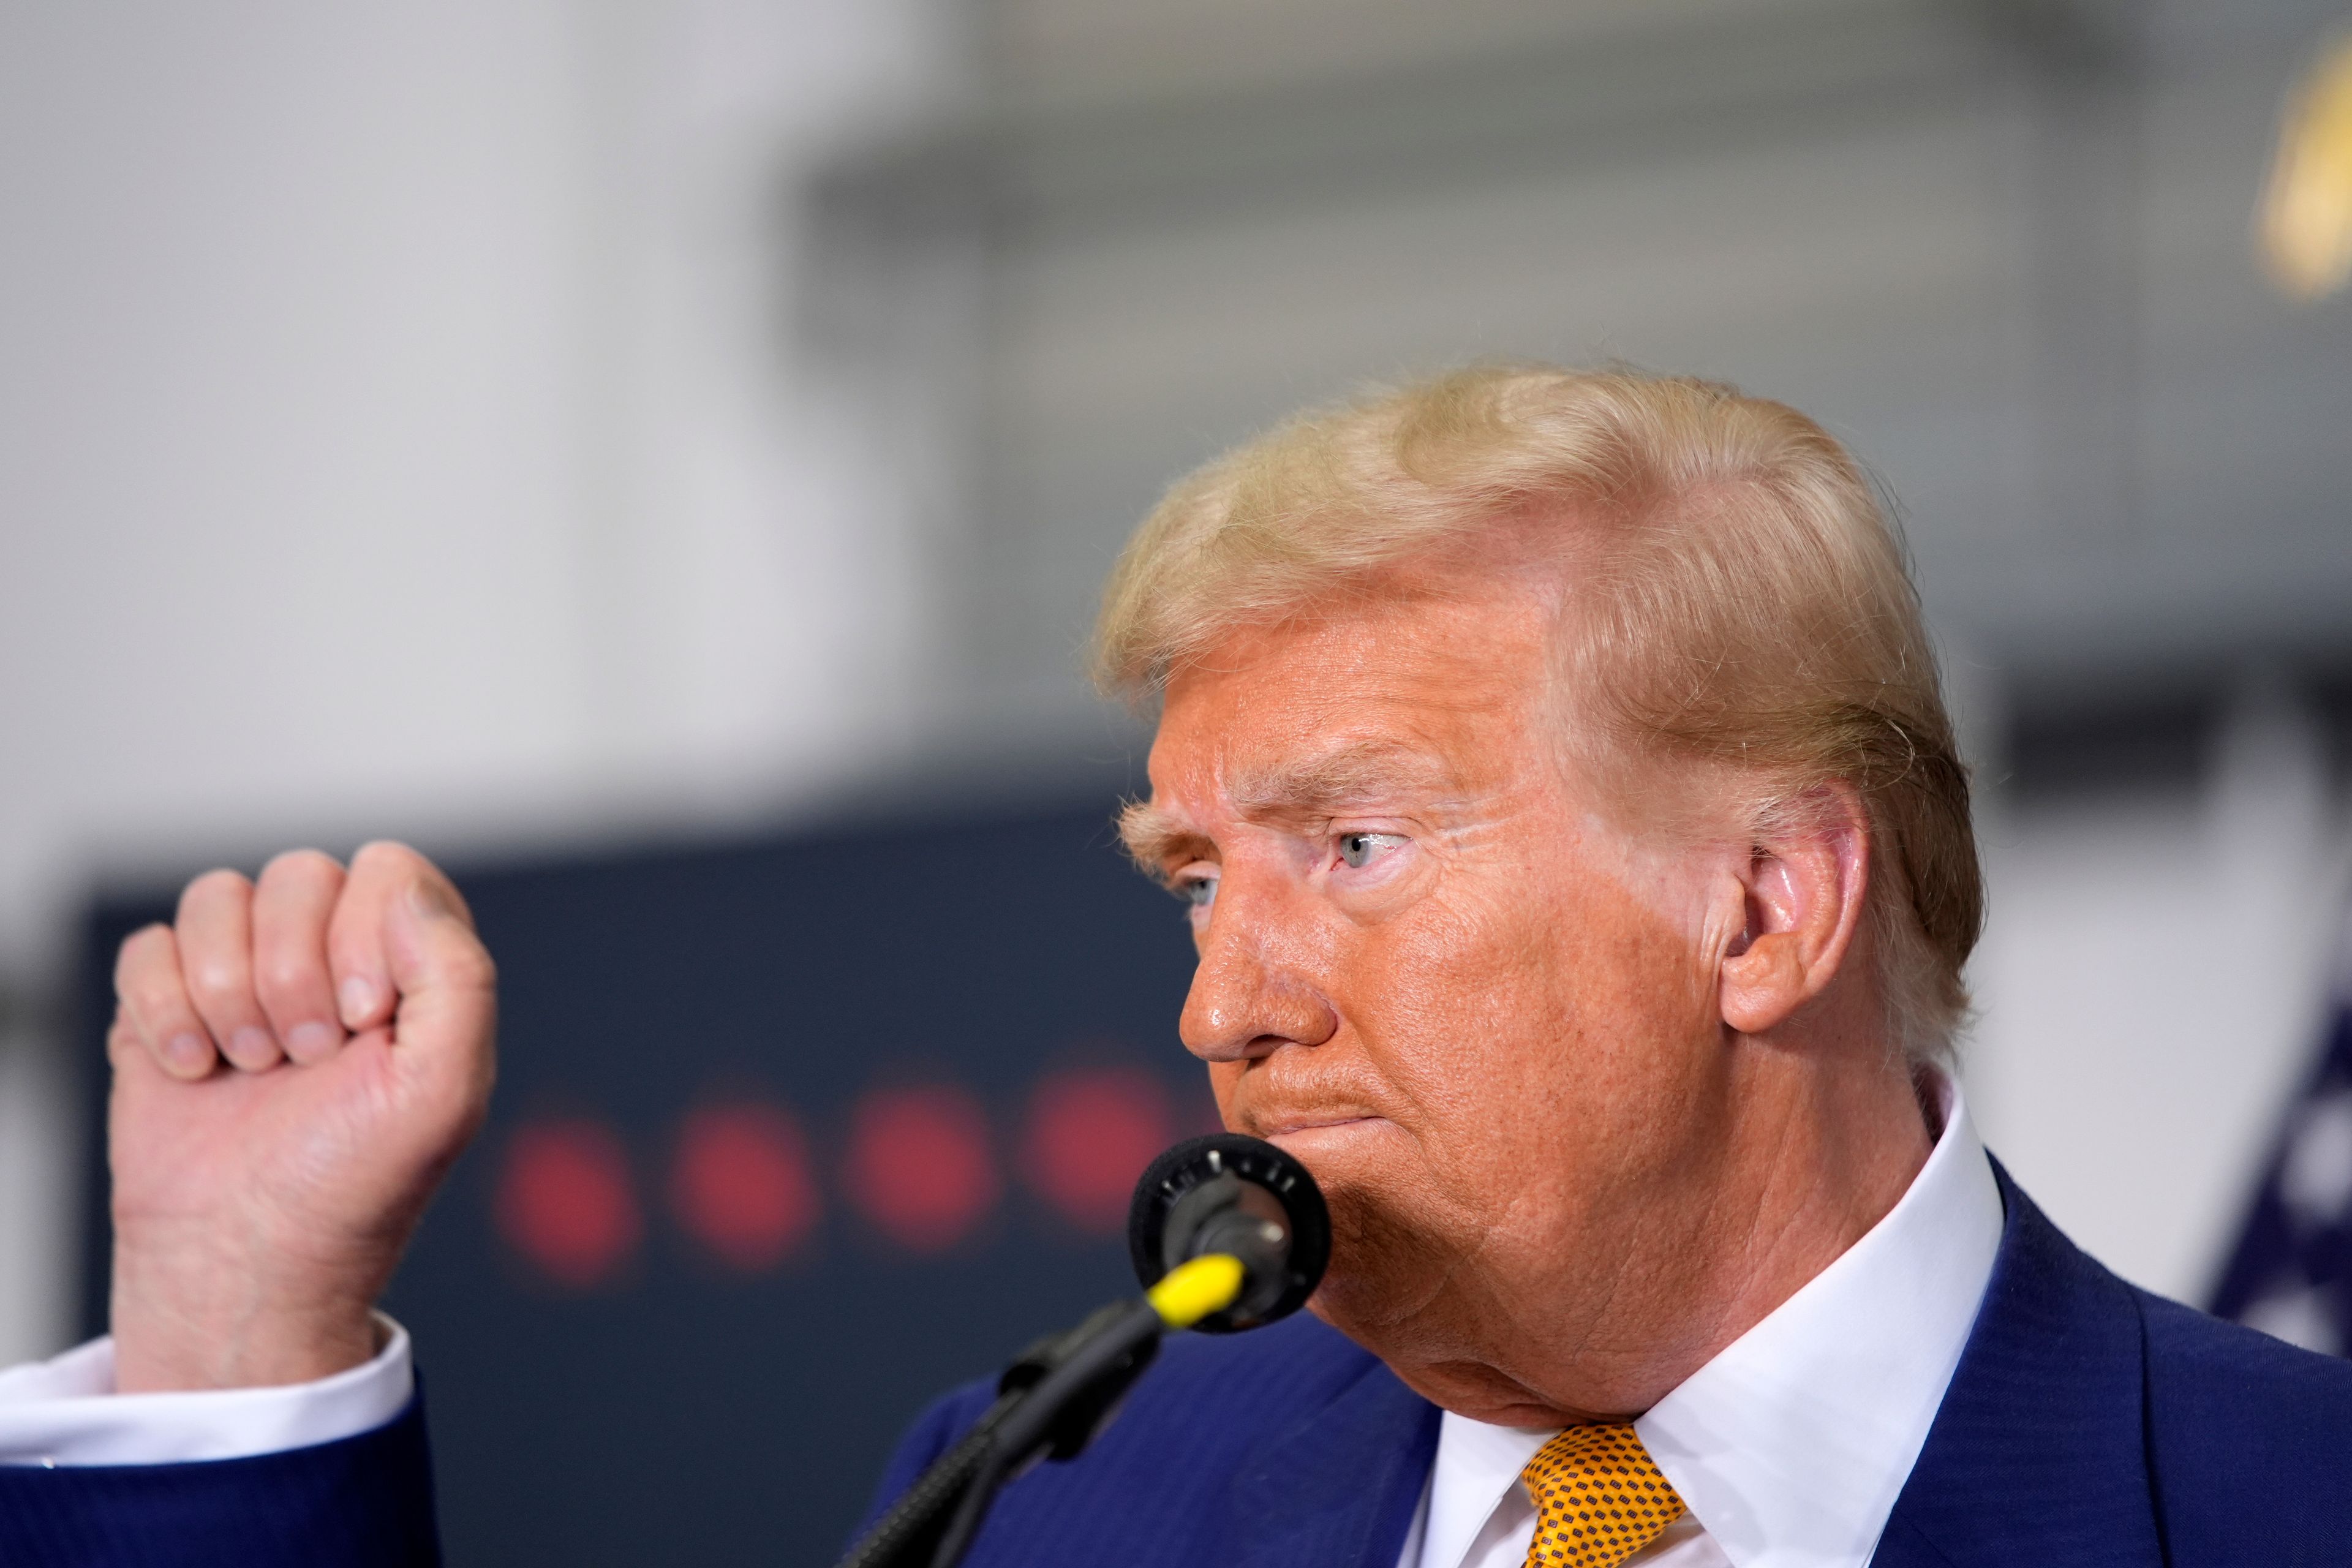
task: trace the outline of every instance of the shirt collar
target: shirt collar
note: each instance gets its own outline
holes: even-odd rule
[[[1961,1353],[1992,1271],[2005,1217],[1998,1187],[1957,1083],[1937,1076],[1945,1128],[1924,1167],[1895,1207],[1845,1253],[1641,1416],[1635,1428],[1654,1461],[1733,1568],[1864,1568],[1922,1446]],[[1426,1515],[1423,1563],[1459,1563],[1511,1494],[1519,1470],[1549,1435],[1474,1422],[1449,1413],[1444,1417]]]

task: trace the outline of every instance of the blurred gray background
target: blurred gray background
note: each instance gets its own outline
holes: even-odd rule
[[[430,0],[375,10],[228,0],[201,7],[22,0],[0,7],[0,1363],[70,1339],[81,1149],[60,1002],[75,917],[98,885],[387,834],[474,856],[820,819],[850,799],[1013,797],[1137,750],[1142,731],[1088,695],[1076,667],[1096,585],[1129,527],[1170,479],[1276,415],[1359,384],[1479,356],[1613,359],[1729,378],[1826,420],[1899,495],[1979,778],[1993,908],[1965,1076],[1989,1140],[2063,1226],[2134,1280],[2198,1300],[2209,1289],[2326,1014],[2344,942],[2346,748],[2352,702],[2352,295],[2296,304],[2265,281],[2252,227],[2286,90],[2349,13],[2313,0],[2111,5],[2037,0]]]

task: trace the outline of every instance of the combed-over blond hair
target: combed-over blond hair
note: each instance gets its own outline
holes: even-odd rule
[[[1946,1055],[1969,1007],[1961,969],[1979,933],[1984,902],[1967,783],[1899,534],[1875,490],[1843,447],[1801,413],[1715,382],[1633,373],[1513,366],[1465,370],[1297,417],[1180,480],[1142,523],[1109,576],[1094,646],[1098,683],[1129,700],[1150,700],[1175,672],[1241,626],[1275,625],[1353,594],[1373,591],[1384,572],[1510,537],[1562,561],[1567,594],[1560,656],[1567,698],[1627,755],[1709,758],[1750,779],[1755,829],[1783,826],[1840,782],[1855,791],[1871,823],[1869,909],[1892,1035],[1914,1063]]]

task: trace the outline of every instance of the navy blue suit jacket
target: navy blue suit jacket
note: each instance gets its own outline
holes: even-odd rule
[[[1874,1560],[1883,1568],[2049,1568],[2088,1563],[2274,1568],[2352,1563],[2352,1367],[2211,1320],[2126,1285],[2074,1247],[2002,1173],[2006,1228],[1987,1299],[1919,1459],[1898,1500]],[[1006,1489],[968,1561],[972,1568],[1393,1568],[1434,1453],[1439,1415],[1370,1356],[1305,1316],[1246,1336],[1176,1338],[1108,1432],[1076,1461],[1044,1464]],[[158,1467],[0,1470],[0,1564],[174,1567],[228,1563],[263,1568],[415,1568],[436,1562],[423,1418],[415,1405],[390,1426],[343,1442],[246,1460]],[[990,1390],[975,1384],[931,1408],[893,1459],[880,1494],[890,1500],[985,1406]]]
[[[433,1568],[438,1562],[430,1464],[420,1403],[415,1400],[388,1426],[341,1441],[249,1458],[167,1465],[58,1468],[0,1467],[0,1564],[7,1568]]]
[[[2000,1172],[2006,1227],[1987,1297],[1921,1454],[1896,1503],[1873,1562],[1880,1568],[2045,1568],[2085,1564],[2267,1568],[2352,1563],[2352,1364],[2303,1352],[2130,1287],[2073,1246]],[[1043,1464],[1004,1490],[967,1561],[968,1568],[1394,1568],[1434,1454],[1439,1414],[1368,1353],[1307,1316],[1231,1339],[1177,1337],[1110,1428],[1076,1461]],[[986,1406],[991,1389],[978,1384],[940,1401],[918,1424],[890,1465],[880,1495],[891,1500]]]

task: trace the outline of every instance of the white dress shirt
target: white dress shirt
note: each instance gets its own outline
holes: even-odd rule
[[[0,1372],[0,1464],[55,1467],[171,1463],[244,1458],[338,1440],[383,1426],[400,1414],[414,1390],[410,1337],[396,1322],[378,1314],[383,1348],[371,1362],[313,1383],[264,1388],[125,1394],[115,1393],[113,1342],[102,1337],[45,1362],[26,1363]]]
[[[1629,1563],[1633,1568],[1865,1568],[1918,1454],[1958,1363],[1990,1280],[2005,1221],[1999,1188],[1956,1084],[1938,1083],[1945,1128],[1925,1166],[1893,1210],[1826,1268],[1635,1421],[1636,1433],[1688,1510]],[[1518,1472],[1553,1434],[1485,1424],[1445,1413],[1433,1470],[1398,1568],[1522,1568],[1537,1521]]]

